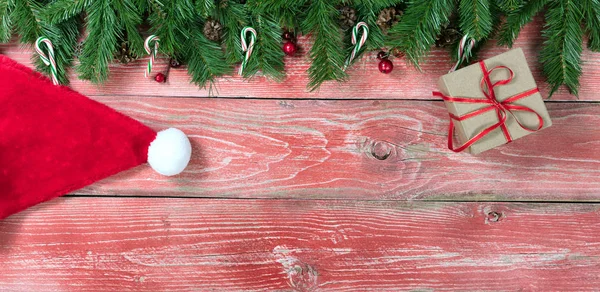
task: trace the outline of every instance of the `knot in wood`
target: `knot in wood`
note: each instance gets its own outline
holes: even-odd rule
[[[497,222],[503,219],[503,214],[502,212],[492,211],[490,212],[488,212],[487,215],[486,221],[489,222]]]
[[[314,291],[317,287],[317,279],[318,277],[316,269],[312,266],[308,264],[300,262],[298,262],[289,268],[288,274],[290,285],[300,291]]]
[[[386,160],[391,154],[393,149],[389,144],[389,143],[381,141],[376,141],[378,142],[374,142],[371,146],[371,155],[377,159],[380,160]]]

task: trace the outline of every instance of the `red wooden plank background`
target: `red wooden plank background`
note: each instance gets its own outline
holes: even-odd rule
[[[159,130],[173,126],[184,130],[191,138],[194,153],[188,171],[171,179],[155,175],[146,165],[135,168],[58,199],[0,221],[0,291],[138,291],[247,290],[308,291],[404,290],[593,291],[600,287],[600,224],[600,146],[600,55],[584,51],[584,73],[579,101],[563,89],[546,103],[554,123],[549,129],[478,156],[455,154],[446,149],[447,116],[443,103],[430,97],[436,81],[451,65],[446,51],[436,50],[421,74],[396,58],[396,69],[392,75],[379,74],[372,54],[352,68],[348,84],[327,83],[317,92],[306,92],[306,55],[286,59],[288,78],[278,85],[259,77],[246,82],[237,77],[220,78],[212,95],[190,84],[184,68],[172,70],[167,85],[143,79],[145,59],[126,65],[114,65],[109,82],[102,86],[74,80],[72,87]],[[525,29],[516,46],[523,47],[542,90],[548,92],[536,57],[542,42],[539,20]],[[0,45],[0,52],[30,66],[31,50],[15,44]],[[489,44],[481,56],[488,57],[507,50]],[[301,38],[301,47],[307,51],[311,42]]]
[[[44,204],[0,222],[0,286],[8,290],[97,291],[127,291],[251,290],[310,291],[320,290],[353,291],[365,289],[427,291],[438,290],[489,291],[540,291],[593,290],[600,286],[598,267],[600,263],[600,204],[434,203],[321,201],[317,200],[240,200],[132,198],[65,198]]]

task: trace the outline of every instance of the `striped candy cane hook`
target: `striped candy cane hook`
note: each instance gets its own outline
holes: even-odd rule
[[[450,69],[449,73],[452,72],[456,71],[461,64],[461,63],[465,61],[471,56],[472,50],[474,48],[475,44],[475,40],[471,38],[470,39],[466,33],[461,40],[459,46],[457,54],[457,61],[455,65]]]
[[[244,27],[241,31],[241,36],[240,34],[242,51],[246,53],[244,58],[239,69],[239,75],[243,75],[243,72],[252,53],[255,42],[257,37],[257,33],[256,30],[251,27]],[[248,45],[247,43],[246,36],[249,32],[250,34],[250,41]]]
[[[158,52],[160,38],[158,36],[154,35],[150,35],[145,41],[144,43],[144,47],[147,54],[150,54],[150,59],[149,59],[145,73],[145,77],[147,78],[151,75],[153,65]],[[150,43],[154,41],[154,48],[152,49],[151,50]]]
[[[350,56],[347,60],[345,64],[344,70],[349,66],[354,59],[365,43],[368,37],[369,30],[368,25],[364,22],[359,22],[354,28],[353,26],[351,40],[353,45],[355,45],[355,46]],[[360,28],[362,28],[363,32],[360,38],[360,41],[357,42],[357,36]]]
[[[57,77],[57,66],[55,60],[54,50],[51,41],[47,38],[42,36],[37,39],[35,45],[36,52],[38,53],[42,61],[46,66],[50,66],[51,76],[52,81],[54,85],[59,85]],[[41,48],[43,42],[46,46],[48,51],[48,55],[47,56]]]

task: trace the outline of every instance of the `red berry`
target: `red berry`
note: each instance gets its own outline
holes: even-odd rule
[[[377,55],[377,59],[381,60],[387,58],[388,56],[388,54],[386,52],[382,51],[380,51]]]
[[[155,81],[159,83],[162,83],[166,81],[166,77],[165,74],[161,73],[158,73],[154,78]]]
[[[284,43],[283,48],[284,53],[289,56],[293,56],[297,51],[297,45],[291,41],[288,41]]]
[[[378,66],[380,72],[386,74],[391,73],[393,70],[393,63],[388,59],[384,59],[382,60],[381,60]]]

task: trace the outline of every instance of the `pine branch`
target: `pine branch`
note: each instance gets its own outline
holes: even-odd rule
[[[253,15],[268,15],[273,19],[278,20],[279,25],[287,29],[293,29],[299,26],[301,22],[300,20],[304,18],[306,7],[309,1],[307,0],[286,0],[272,1],[252,0],[248,0],[246,4],[246,9]]]
[[[493,28],[493,18],[491,12],[491,0],[461,0],[459,5],[460,25],[461,31],[477,41],[488,38]]]
[[[128,42],[130,51],[135,55],[140,56],[144,54],[144,41],[141,36],[138,29],[143,20],[141,15],[141,11],[138,10],[134,1],[130,0],[112,0],[113,6],[117,14],[117,19],[119,19],[119,27],[124,29],[126,33],[126,41]]]
[[[254,75],[259,71],[264,75],[276,81],[281,81],[285,76],[283,59],[284,54],[281,48],[282,38],[281,39],[282,32],[281,28],[276,20],[272,19],[267,16],[258,16],[254,19],[252,19],[251,24],[257,31],[257,37],[253,52],[244,71],[244,77],[248,78]]]
[[[517,38],[519,34],[521,29],[527,24],[532,21],[534,16],[540,12],[549,1],[550,0],[530,0],[519,9],[515,10],[508,14],[506,21],[502,26],[499,36],[498,45],[505,45],[509,47],[512,47],[515,39]]]
[[[55,59],[57,66],[57,78],[60,84],[69,85],[68,70],[73,66],[73,56],[77,45],[77,41],[79,34],[79,19],[75,17],[56,25],[48,25],[42,27],[42,34],[51,40],[55,49]],[[51,75],[50,67],[43,63],[37,54],[34,54],[34,57],[37,70],[44,73],[49,76]]]
[[[35,42],[40,35],[42,30],[41,25],[36,18],[33,10],[36,3],[34,0],[20,0],[15,2],[14,9],[11,14],[11,18],[14,24],[16,32],[20,37],[20,41],[23,43],[31,43]]]
[[[187,40],[185,54],[188,66],[188,73],[192,78],[192,82],[203,88],[206,87],[207,83],[213,83],[215,77],[231,73],[231,68],[226,61],[223,53],[219,45],[205,38],[201,31],[200,27],[197,27],[195,31],[191,33],[192,37]]]
[[[551,3],[546,13],[546,24],[543,31],[543,35],[546,39],[544,46],[540,53],[540,60],[543,65],[543,70],[547,78],[548,83],[552,86],[550,96],[563,84],[569,88],[572,94],[577,95],[579,86],[579,77],[581,74],[581,59],[583,31],[580,22],[583,16],[579,8],[576,0],[558,0]]]
[[[152,26],[151,31],[156,35],[160,37],[160,45],[159,50],[166,55],[173,56],[184,50],[184,44],[191,36],[189,27],[195,22],[195,11],[193,1],[189,0],[150,0],[151,6],[149,20]]]
[[[216,12],[218,21],[224,26],[222,42],[225,48],[225,53],[226,59],[229,64],[233,64],[241,62],[243,57],[241,50],[240,37],[240,32],[247,22],[247,16],[243,5],[237,2],[238,1],[229,0],[226,7],[219,5],[219,6]]]
[[[197,0],[196,4],[196,8],[201,17],[206,18],[213,16],[213,12],[215,11],[217,7],[216,2],[220,1],[218,0]]]
[[[523,0],[496,0],[496,3],[500,10],[504,12],[505,13],[510,13],[520,8],[525,4]]]
[[[80,64],[77,68],[80,78],[90,80],[95,83],[101,83],[107,80],[108,76],[108,66],[114,55],[118,38],[122,37],[120,28],[118,26],[118,19],[114,9],[111,6],[111,0],[94,0],[87,11],[87,31],[88,35],[84,43],[81,55],[79,57]]]
[[[414,0],[410,2],[401,22],[390,29],[388,39],[388,45],[393,48],[397,48],[404,52],[408,60],[412,62],[419,69],[419,63],[427,54],[435,43],[437,37],[440,33],[444,23],[448,23],[448,18],[455,6],[453,0]]]
[[[12,33],[13,25],[11,18],[11,14],[14,7],[14,0],[0,0],[0,42],[5,43],[10,41]]]
[[[73,18],[73,17],[82,13],[86,7],[89,7],[96,0],[55,0],[50,4],[44,8],[44,9],[41,13],[41,17],[45,19],[48,23],[53,24],[59,23],[67,20]]]
[[[363,21],[366,22],[369,28],[369,33],[368,40],[366,44],[366,50],[375,50],[383,48],[385,45],[383,32],[377,24],[379,13],[382,9],[395,6],[403,1],[398,0],[354,0],[354,5],[357,11],[359,21]],[[360,52],[356,59],[359,59],[363,52]]]
[[[324,0],[313,0],[308,10],[308,13],[302,25],[303,31],[311,33],[313,37],[314,42],[309,54],[309,56],[312,62],[308,72],[310,80],[307,87],[312,91],[317,89],[324,81],[329,80],[343,81],[347,76],[343,69],[345,58],[345,53],[343,47],[343,36],[338,21],[338,11],[332,1]]]
[[[588,33],[588,48],[593,51],[600,52],[600,0],[581,0],[582,10],[584,14],[586,26]]]

